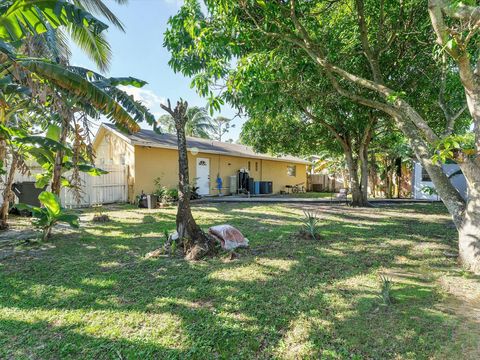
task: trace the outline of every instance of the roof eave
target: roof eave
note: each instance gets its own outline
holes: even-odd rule
[[[306,165],[311,165],[312,163],[305,160],[297,159],[299,160],[291,159],[275,158],[266,156],[256,155],[242,154],[244,153],[223,152],[215,151],[211,150],[199,149],[199,153],[215,154],[218,155],[239,157],[248,158],[252,158],[266,160],[286,162],[301,164]],[[178,148],[174,146],[163,145],[155,143],[149,142],[136,141],[132,141],[132,145],[137,146],[141,146],[159,148],[169,149],[174,150],[178,150]]]

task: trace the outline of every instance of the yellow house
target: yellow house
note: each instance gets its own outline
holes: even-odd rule
[[[237,175],[239,170],[245,169],[255,181],[271,181],[273,186],[273,192],[278,193],[288,185],[306,184],[306,168],[309,162],[302,159],[290,156],[277,157],[254,152],[252,148],[244,145],[225,143],[207,139],[187,137],[190,180],[195,180],[201,195],[218,195],[216,179],[220,176],[223,182],[223,194],[229,194],[231,177]],[[155,187],[154,180],[160,177],[161,184],[169,188],[175,188],[178,184],[178,155],[176,134],[158,134],[153,131],[143,129],[134,134],[126,134],[118,130],[114,125],[102,123],[92,144],[96,154],[96,164],[100,167],[107,165],[126,165],[127,169],[128,197],[131,202],[142,192],[149,193],[153,192]]]

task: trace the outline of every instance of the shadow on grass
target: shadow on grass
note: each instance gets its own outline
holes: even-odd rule
[[[354,220],[338,218],[338,212],[332,211],[322,227],[324,238],[321,242],[300,240],[291,235],[298,229],[298,213],[279,206],[282,215],[262,214],[262,207],[244,205],[239,208],[221,204],[202,209],[202,213],[221,214],[221,219],[207,218],[208,223],[228,222],[244,231],[251,241],[252,249],[243,251],[240,260],[230,262],[214,259],[193,263],[174,258],[144,259],[143,255],[158,246],[164,231],[174,228],[174,215],[165,213],[143,213],[140,221],[126,224],[119,220],[85,229],[76,241],[56,237],[56,248],[40,258],[23,262],[21,257],[9,261],[1,271],[0,308],[13,311],[0,312],[0,328],[8,340],[0,354],[7,357],[18,352],[44,358],[73,357],[100,358],[123,357],[164,358],[251,357],[294,356],[316,357],[327,356],[345,357],[355,354],[369,358],[415,357],[428,358],[446,342],[453,326],[451,317],[431,310],[440,297],[435,288],[421,284],[407,284],[394,291],[398,302],[387,309],[378,305],[378,288],[364,285],[376,281],[378,270],[394,267],[411,272],[422,266],[440,261],[439,253],[417,254],[412,252],[416,242],[402,229],[415,223],[413,218],[385,219],[374,227],[357,227],[355,223],[372,219],[356,214]],[[178,322],[170,328],[155,332],[155,328],[170,318]],[[440,240],[432,236],[439,230],[435,226],[433,233],[425,234],[425,240],[437,244]],[[111,328],[91,327],[93,322],[105,322]],[[258,257],[255,252],[256,247],[265,247]],[[421,235],[425,232],[414,225],[413,230]],[[408,262],[399,262],[398,257],[405,257]],[[393,240],[387,247],[382,242]],[[272,225],[267,220],[280,221]],[[57,319],[46,321],[43,317]]]

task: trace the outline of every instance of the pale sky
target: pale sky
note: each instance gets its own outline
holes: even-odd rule
[[[181,5],[182,0],[130,0],[128,5],[118,5],[112,0],[104,0],[109,7],[125,25],[126,33],[121,32],[111,25],[107,31],[107,36],[112,48],[113,56],[108,76],[132,76],[147,81],[147,85],[139,89],[135,88],[125,89],[148,107],[157,118],[163,112],[158,104],[168,98],[174,103],[181,97],[188,101],[190,105],[204,106],[207,102],[196,94],[190,87],[191,80],[179,74],[175,74],[168,64],[170,56],[169,52],[163,48],[163,34],[167,26],[168,18],[176,13]],[[73,46],[71,64],[96,69],[92,62],[78,49]],[[244,120],[237,117],[233,122],[236,126],[224,138],[237,140]],[[228,106],[224,106],[220,115],[233,118],[237,112]],[[142,128],[149,128],[147,124],[143,123]]]

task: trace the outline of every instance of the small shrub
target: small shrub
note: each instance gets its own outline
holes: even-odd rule
[[[167,190],[162,198],[162,202],[174,202],[178,201],[178,189],[174,188]]]
[[[304,218],[302,219],[303,227],[302,232],[308,236],[310,238],[314,240],[318,240],[320,236],[319,235],[319,221],[320,221],[316,212],[312,212],[310,211],[304,210]]]
[[[389,305],[392,303],[392,299],[391,292],[393,285],[393,281],[389,278],[383,275],[380,275],[380,292],[379,297],[380,299],[384,305]]]
[[[160,199],[163,197],[167,190],[167,188],[161,184],[161,177],[158,177],[154,179],[154,189],[153,194],[156,195]]]

